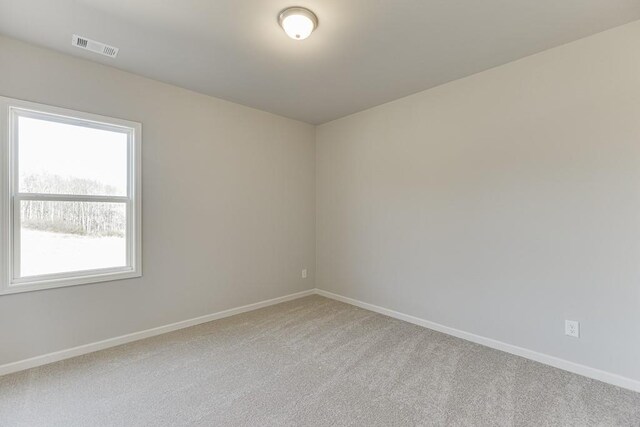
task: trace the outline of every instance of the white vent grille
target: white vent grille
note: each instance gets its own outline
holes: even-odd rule
[[[117,56],[119,49],[115,47],[80,36],[74,34],[72,38],[72,45],[86,50],[113,58]]]

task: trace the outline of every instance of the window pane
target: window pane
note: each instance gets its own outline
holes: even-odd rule
[[[126,266],[126,205],[122,203],[30,201],[21,201],[20,260],[21,277],[115,267]]]
[[[108,195],[127,196],[127,133],[90,128],[26,117],[18,117],[19,191],[26,193],[66,194],[85,195]]]

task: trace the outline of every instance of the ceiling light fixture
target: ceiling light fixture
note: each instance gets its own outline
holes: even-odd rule
[[[318,18],[311,10],[300,7],[290,7],[281,12],[278,19],[280,25],[289,37],[295,40],[303,40],[310,36],[313,31],[318,27]]]

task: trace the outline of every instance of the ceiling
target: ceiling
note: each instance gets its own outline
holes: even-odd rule
[[[0,34],[16,38],[207,94],[314,124],[319,124],[456,79],[640,18],[640,0],[163,0],[0,0]],[[301,42],[288,39],[277,23],[277,15],[283,8],[294,5],[309,7],[319,16],[320,26],[309,39]],[[71,37],[74,33],[118,47],[120,51],[115,60],[71,47]]]

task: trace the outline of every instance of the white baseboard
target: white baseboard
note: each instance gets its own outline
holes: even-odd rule
[[[583,365],[552,356],[492,339],[446,326],[416,317],[357,300],[319,289],[315,289],[316,294],[378,313],[424,327],[469,341],[545,364],[557,368],[590,378],[634,391],[640,392],[640,381],[632,379]]]
[[[82,355],[139,340],[235,315],[315,294],[329,298],[414,324],[502,351],[532,360],[590,378],[631,390],[640,392],[640,381],[635,380],[538,352],[467,332],[385,308],[319,289],[300,292],[199,317],[100,341],[35,357],[6,364],[0,366],[0,376],[39,366]]]
[[[86,354],[135,341],[159,335],[181,329],[224,318],[307,296],[315,294],[315,290],[308,290],[239,307],[158,327],[137,332],[63,350],[34,357],[2,365],[0,365],[0,376],[39,366]]]

